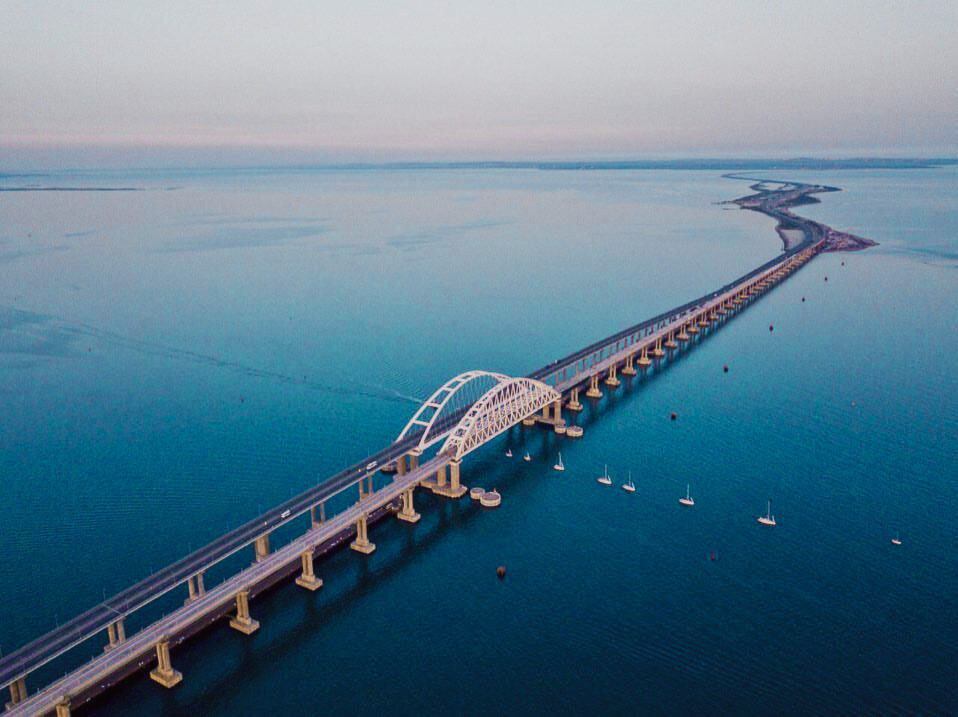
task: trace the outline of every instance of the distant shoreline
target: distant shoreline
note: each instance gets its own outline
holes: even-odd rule
[[[809,158],[761,159],[693,159],[605,161],[601,160],[561,161],[458,161],[436,162],[414,161],[374,163],[355,162],[349,163],[291,163],[270,165],[214,164],[207,166],[136,166],[134,162],[123,170],[152,171],[187,171],[192,172],[215,171],[246,171],[269,172],[322,170],[351,171],[376,170],[487,170],[506,169],[550,171],[669,170],[743,171],[754,170],[845,170],[934,169],[958,164],[958,158],[877,158],[862,157],[837,159]],[[76,167],[70,168],[0,172],[0,180],[46,176],[50,174],[100,172],[116,171],[116,167],[110,168]]]

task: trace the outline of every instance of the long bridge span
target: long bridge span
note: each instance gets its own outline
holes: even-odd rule
[[[583,434],[571,416],[582,409],[582,399],[598,400],[621,383],[620,376],[632,376],[658,365],[681,346],[700,340],[790,275],[827,246],[827,226],[795,216],[771,200],[788,192],[797,196],[831,189],[783,182],[779,191],[758,188],[759,207],[747,206],[777,219],[782,226],[801,231],[804,238],[776,257],[718,289],[580,349],[520,378],[478,370],[463,373],[444,384],[422,405],[393,443],[233,530],[0,659],[0,687],[9,689],[8,714],[70,714],[71,710],[140,668],[155,665],[150,678],[169,689],[183,679],[173,667],[169,649],[218,618],[230,616],[229,626],[248,635],[260,627],[248,608],[250,598],[284,577],[297,572],[296,584],[313,591],[323,584],[314,571],[314,557],[350,539],[351,549],[367,554],[376,549],[367,534],[368,522],[390,513],[407,522],[419,521],[413,502],[416,487],[454,500],[467,492],[461,481],[462,458],[517,424],[541,424],[574,440]],[[26,684],[30,674],[101,633],[105,634],[105,652],[31,695]],[[175,589],[187,597],[182,607],[128,636],[125,622],[129,616]],[[252,546],[254,562],[214,587],[204,586],[204,574],[214,565]],[[282,547],[270,550],[270,535],[279,527],[309,518],[306,531]],[[358,487],[358,501],[333,516],[326,516],[327,500]],[[374,478],[382,472],[396,474],[377,489]]]

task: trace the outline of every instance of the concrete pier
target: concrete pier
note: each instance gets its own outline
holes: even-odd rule
[[[624,376],[636,376],[637,372],[634,366],[634,354],[629,354],[626,360],[626,362],[621,372]]]
[[[660,337],[656,340],[652,355],[656,358],[661,358],[665,356],[662,344],[662,338]]]
[[[619,386],[621,382],[617,377],[617,371],[614,363],[609,369],[607,377],[605,380],[605,384],[609,386],[614,388]]]
[[[643,346],[641,350],[640,356],[637,362],[641,369],[645,369],[649,367],[652,362],[648,356],[648,350],[647,346]]]
[[[28,695],[24,676],[12,682],[9,686],[10,700],[6,705],[7,709],[10,709],[26,699]]]
[[[115,622],[110,624],[107,630],[109,643],[104,648],[105,652],[115,647],[126,639],[124,621],[123,619],[120,619]]]
[[[150,677],[156,682],[167,688],[171,688],[178,684],[182,681],[182,674],[172,668],[169,647],[169,638],[165,636],[156,644],[157,667],[150,672]]]
[[[230,627],[248,635],[259,629],[259,622],[250,618],[248,599],[249,601],[249,589],[240,591],[236,595],[236,615],[229,623]]]
[[[296,578],[295,583],[300,586],[313,592],[323,586],[323,581],[315,576],[313,562],[313,554],[312,550],[308,550],[301,553],[302,574]]]
[[[570,399],[567,404],[567,409],[571,411],[578,412],[582,411],[583,407],[579,399],[579,388],[574,388],[571,392]]]
[[[591,377],[590,387],[586,394],[587,397],[593,399],[601,399],[603,395],[599,387],[599,376],[596,374]]]
[[[205,593],[205,587],[203,581],[203,574],[202,572],[188,579],[187,583],[188,587],[188,597],[185,604],[189,603]]]
[[[255,540],[254,544],[255,562],[260,562],[268,556],[270,552],[269,537],[268,533],[261,536]]]
[[[367,523],[367,516],[364,512],[356,522],[356,531],[357,529],[356,539],[350,544],[350,548],[358,552],[368,555],[375,551],[375,544],[368,540]]]
[[[411,488],[401,494],[401,509],[396,517],[400,520],[411,523],[417,523],[422,516],[414,510],[413,499],[414,488]]]

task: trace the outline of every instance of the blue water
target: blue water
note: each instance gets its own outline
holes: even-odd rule
[[[505,500],[497,512],[417,494],[420,524],[382,523],[370,531],[378,550],[368,559],[348,551],[316,565],[326,585],[314,595],[288,584],[251,604],[262,629],[250,638],[219,626],[172,652],[185,682],[168,692],[140,673],[87,708],[93,714],[391,712],[683,712],[955,713],[958,709],[958,419],[958,171],[930,170],[773,174],[845,188],[799,212],[882,242],[863,254],[821,256],[660,375],[624,387],[582,415],[585,437],[574,443],[535,430],[515,431],[464,463],[463,483],[499,488]],[[0,531],[0,646],[4,654],[119,589],[394,439],[422,399],[448,378],[472,367],[519,374],[724,283],[780,251],[771,219],[714,204],[747,193],[747,184],[702,171],[217,171],[66,174],[0,178],[0,186],[136,187],[134,192],[1,192],[0,201],[0,475],[4,508]],[[631,470],[639,489],[633,496],[594,482],[606,462],[618,484]],[[770,496],[779,525],[769,531],[754,522]],[[537,457],[531,464],[501,457],[506,442]],[[74,663],[60,661],[33,680],[34,687]],[[100,651],[92,642],[78,649],[74,662]],[[677,505],[689,482],[696,507]],[[560,447],[567,471],[550,470]]]

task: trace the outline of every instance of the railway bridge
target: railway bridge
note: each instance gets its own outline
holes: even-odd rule
[[[368,535],[368,522],[390,515],[412,524],[420,519],[413,502],[416,488],[453,500],[464,496],[462,459],[518,424],[539,425],[574,440],[584,433],[574,420],[586,400],[597,401],[627,378],[664,367],[676,351],[706,337],[806,263],[825,246],[821,225],[789,215],[789,222],[799,222],[806,238],[798,245],[717,290],[616,333],[520,378],[479,370],[464,372],[444,383],[424,402],[390,445],[259,516],[0,659],[0,687],[9,689],[8,711],[10,715],[54,713],[60,717],[137,670],[152,667],[150,677],[161,686],[172,689],[184,676],[174,668],[170,649],[216,620],[227,617],[231,628],[248,635],[260,628],[251,613],[250,600],[278,581],[294,575],[297,586],[314,591],[324,584],[314,568],[314,558],[348,541],[351,549],[366,555],[376,550]],[[52,661],[99,636],[104,635],[103,653],[30,695],[26,679]],[[125,622],[132,615],[171,591],[181,592],[183,606],[128,635]],[[205,584],[205,572],[232,555],[250,550],[253,562],[213,587]],[[298,536],[283,546],[271,548],[270,538],[277,528],[291,524],[301,526]],[[357,500],[334,515],[327,515],[327,500],[353,490]]]

